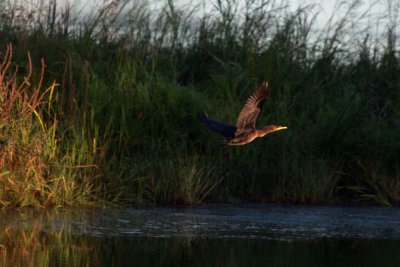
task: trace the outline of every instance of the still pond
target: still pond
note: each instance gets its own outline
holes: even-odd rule
[[[302,266],[306,267],[321,266],[400,266],[400,209],[375,206],[353,206],[349,207],[327,206],[293,206],[265,204],[250,204],[232,205],[209,204],[193,207],[164,207],[137,209],[132,208],[118,209],[60,209],[44,210],[26,209],[14,211],[4,210],[0,212],[0,266],[230,266]]]

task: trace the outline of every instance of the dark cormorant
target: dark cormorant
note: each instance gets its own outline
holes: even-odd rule
[[[272,125],[266,126],[259,130],[255,128],[257,118],[261,111],[262,106],[268,96],[269,89],[268,82],[263,82],[253,93],[247,100],[238,117],[236,125],[237,127],[210,119],[205,113],[200,114],[198,117],[201,123],[211,130],[225,137],[225,141],[220,145],[243,145],[248,143],[259,137],[262,137],[270,133],[288,128],[284,126]]]

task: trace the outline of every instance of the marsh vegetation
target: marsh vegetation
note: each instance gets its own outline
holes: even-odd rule
[[[319,7],[311,4],[292,11],[278,1],[247,0],[244,7],[239,9],[233,0],[215,1],[212,11],[204,13],[201,5],[178,7],[170,0],[161,8],[154,9],[143,1],[105,1],[90,13],[80,13],[76,5],[61,6],[57,0],[34,2],[29,8],[21,1],[3,1],[0,5],[0,96],[0,202],[1,206],[105,205],[110,204],[153,205],[165,203],[195,204],[204,201],[237,201],[242,199],[265,202],[315,203],[365,201],[392,205],[400,202],[400,104],[400,66],[396,33],[398,4],[388,0],[389,19],[382,21],[367,14],[358,15],[359,1],[337,3],[335,17],[322,28],[314,22]],[[268,80],[271,88],[270,98],[259,119],[259,124],[276,123],[288,126],[288,130],[242,147],[212,150],[212,144],[219,139],[200,125],[196,118],[197,113],[205,110],[213,118],[233,123],[245,99],[261,80]]]

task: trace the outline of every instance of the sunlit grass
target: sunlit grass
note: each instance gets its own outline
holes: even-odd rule
[[[43,73],[38,84],[35,84],[31,77],[33,70],[30,63],[27,74],[21,82],[16,74],[18,70],[13,71],[10,66],[12,59],[12,46],[10,45],[0,70],[1,76],[0,87],[1,107],[2,111],[1,126],[2,140],[0,157],[1,185],[0,202],[2,206],[42,206],[65,205],[97,205],[95,197],[100,194],[101,183],[96,180],[100,174],[90,144],[87,145],[86,136],[70,136],[67,143],[62,138],[68,134],[59,132],[59,122],[51,106],[58,102],[51,103],[57,85],[53,83],[47,88],[42,89]],[[43,117],[47,117],[46,122]]]

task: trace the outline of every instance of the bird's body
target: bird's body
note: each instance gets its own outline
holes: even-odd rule
[[[261,132],[259,130],[255,129],[249,129],[246,131],[240,132],[240,133],[235,135],[234,138],[231,139],[225,144],[230,145],[244,145],[248,143],[261,136]]]
[[[225,137],[225,141],[221,144],[231,146],[244,145],[251,142],[258,137],[262,137],[269,133],[288,128],[284,126],[270,125],[266,126],[259,130],[255,128],[256,121],[261,111],[262,106],[268,96],[268,82],[263,82],[247,100],[240,113],[237,120],[236,127],[231,125],[230,125],[210,119],[205,113],[199,115],[199,120],[208,128]]]

